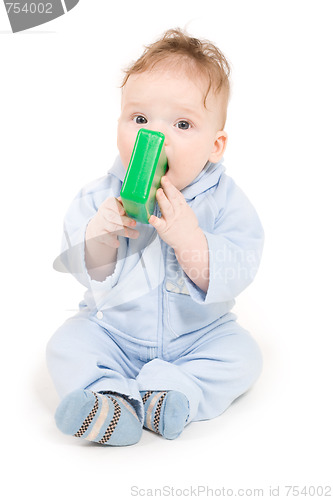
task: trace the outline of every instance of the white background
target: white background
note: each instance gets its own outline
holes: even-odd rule
[[[6,498],[24,498],[30,493],[36,498],[131,498],[131,486],[160,489],[165,485],[183,489],[204,485],[213,488],[264,488],[268,499],[270,487],[280,486],[280,498],[287,498],[284,485],[326,485],[332,483],[332,252],[332,43],[332,1],[190,0],[140,1],[81,0],[77,7],[61,18],[26,32],[12,34],[3,3],[0,4],[0,30],[1,280],[2,288],[1,311],[2,453],[5,466],[3,487],[8,483]],[[44,357],[45,344],[59,325],[75,311],[84,291],[72,277],[55,272],[51,265],[59,250],[63,216],[75,193],[87,182],[105,174],[116,156],[116,129],[119,105],[121,69],[142,53],[143,45],[151,42],[168,27],[186,27],[192,35],[210,39],[220,46],[232,64],[233,91],[226,128],[230,138],[225,156],[227,171],[246,193],[259,212],[267,237],[262,265],[254,283],[238,299],[236,310],[241,324],[250,330],[261,346],[264,357],[264,372],[254,388],[216,420],[191,424],[176,441],[166,441],[146,431],[139,445],[126,448],[102,447],[64,436],[56,428],[52,417],[59,401],[46,369]]]

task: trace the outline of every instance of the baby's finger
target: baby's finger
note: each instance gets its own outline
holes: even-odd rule
[[[136,220],[133,219],[125,215],[126,216],[121,216],[121,223],[123,226],[130,227],[135,227],[136,225]]]
[[[125,214],[125,211],[123,206],[121,200],[113,197],[108,197],[103,203],[102,207],[112,211],[118,214],[123,215]]]
[[[120,236],[125,237],[132,239],[137,239],[139,236],[139,231],[124,227],[120,226],[116,228],[111,232],[106,230],[102,232],[102,234],[96,239],[101,242],[109,246],[114,248],[118,248],[120,244],[116,237]]]
[[[137,239],[139,236],[139,231],[129,228],[125,226],[123,227],[119,226],[119,227],[120,228],[113,232],[118,236],[129,237],[127,238],[133,239]]]
[[[156,193],[156,198],[158,203],[161,210],[162,215],[166,218],[169,218],[173,216],[174,212],[172,205],[163,190],[163,189],[159,188]]]
[[[117,205],[119,212],[119,213],[124,214],[125,214],[125,211],[121,197],[120,196],[115,200],[117,201]]]
[[[186,201],[183,195],[170,181],[166,176],[163,176],[161,180],[161,184],[164,192],[169,201],[174,207],[182,205],[187,202]]]
[[[103,214],[104,219],[109,223],[114,224],[121,226],[124,226],[133,227],[136,225],[136,221],[133,219],[125,215],[121,215],[109,209],[106,209]]]
[[[149,218],[148,222],[160,233],[161,233],[165,230],[166,224],[165,220],[163,218],[159,218],[153,215]]]

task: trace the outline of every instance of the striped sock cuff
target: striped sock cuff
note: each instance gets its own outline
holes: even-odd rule
[[[142,400],[144,404],[145,415],[144,418],[144,426],[149,429],[161,435],[160,429],[161,413],[164,400],[167,394],[167,391],[159,391],[161,392],[153,391],[148,391],[145,393],[143,393]]]
[[[189,414],[189,402],[186,396],[180,392],[172,390],[168,390],[166,391],[140,391],[144,408],[144,427],[168,439],[174,439],[179,436],[187,422]]]

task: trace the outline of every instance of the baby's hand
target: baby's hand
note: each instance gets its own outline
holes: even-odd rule
[[[162,239],[174,249],[178,247],[183,248],[192,239],[194,234],[199,228],[197,217],[191,208],[187,203],[183,195],[169,180],[165,175],[161,180],[161,184],[162,188],[157,189],[156,198],[161,210],[162,217],[150,216],[149,223],[155,228]]]
[[[88,240],[104,244],[113,248],[118,248],[119,246],[118,236],[124,236],[130,238],[135,239],[139,236],[139,232],[132,228],[136,225],[136,221],[126,216],[125,211],[120,198],[109,197],[101,204],[96,215],[92,218],[87,226],[85,240],[88,241]]]

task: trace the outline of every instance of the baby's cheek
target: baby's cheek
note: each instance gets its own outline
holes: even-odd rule
[[[122,162],[125,168],[127,169],[131,156],[134,145],[131,141],[127,141],[120,138],[117,142],[119,154]]]

